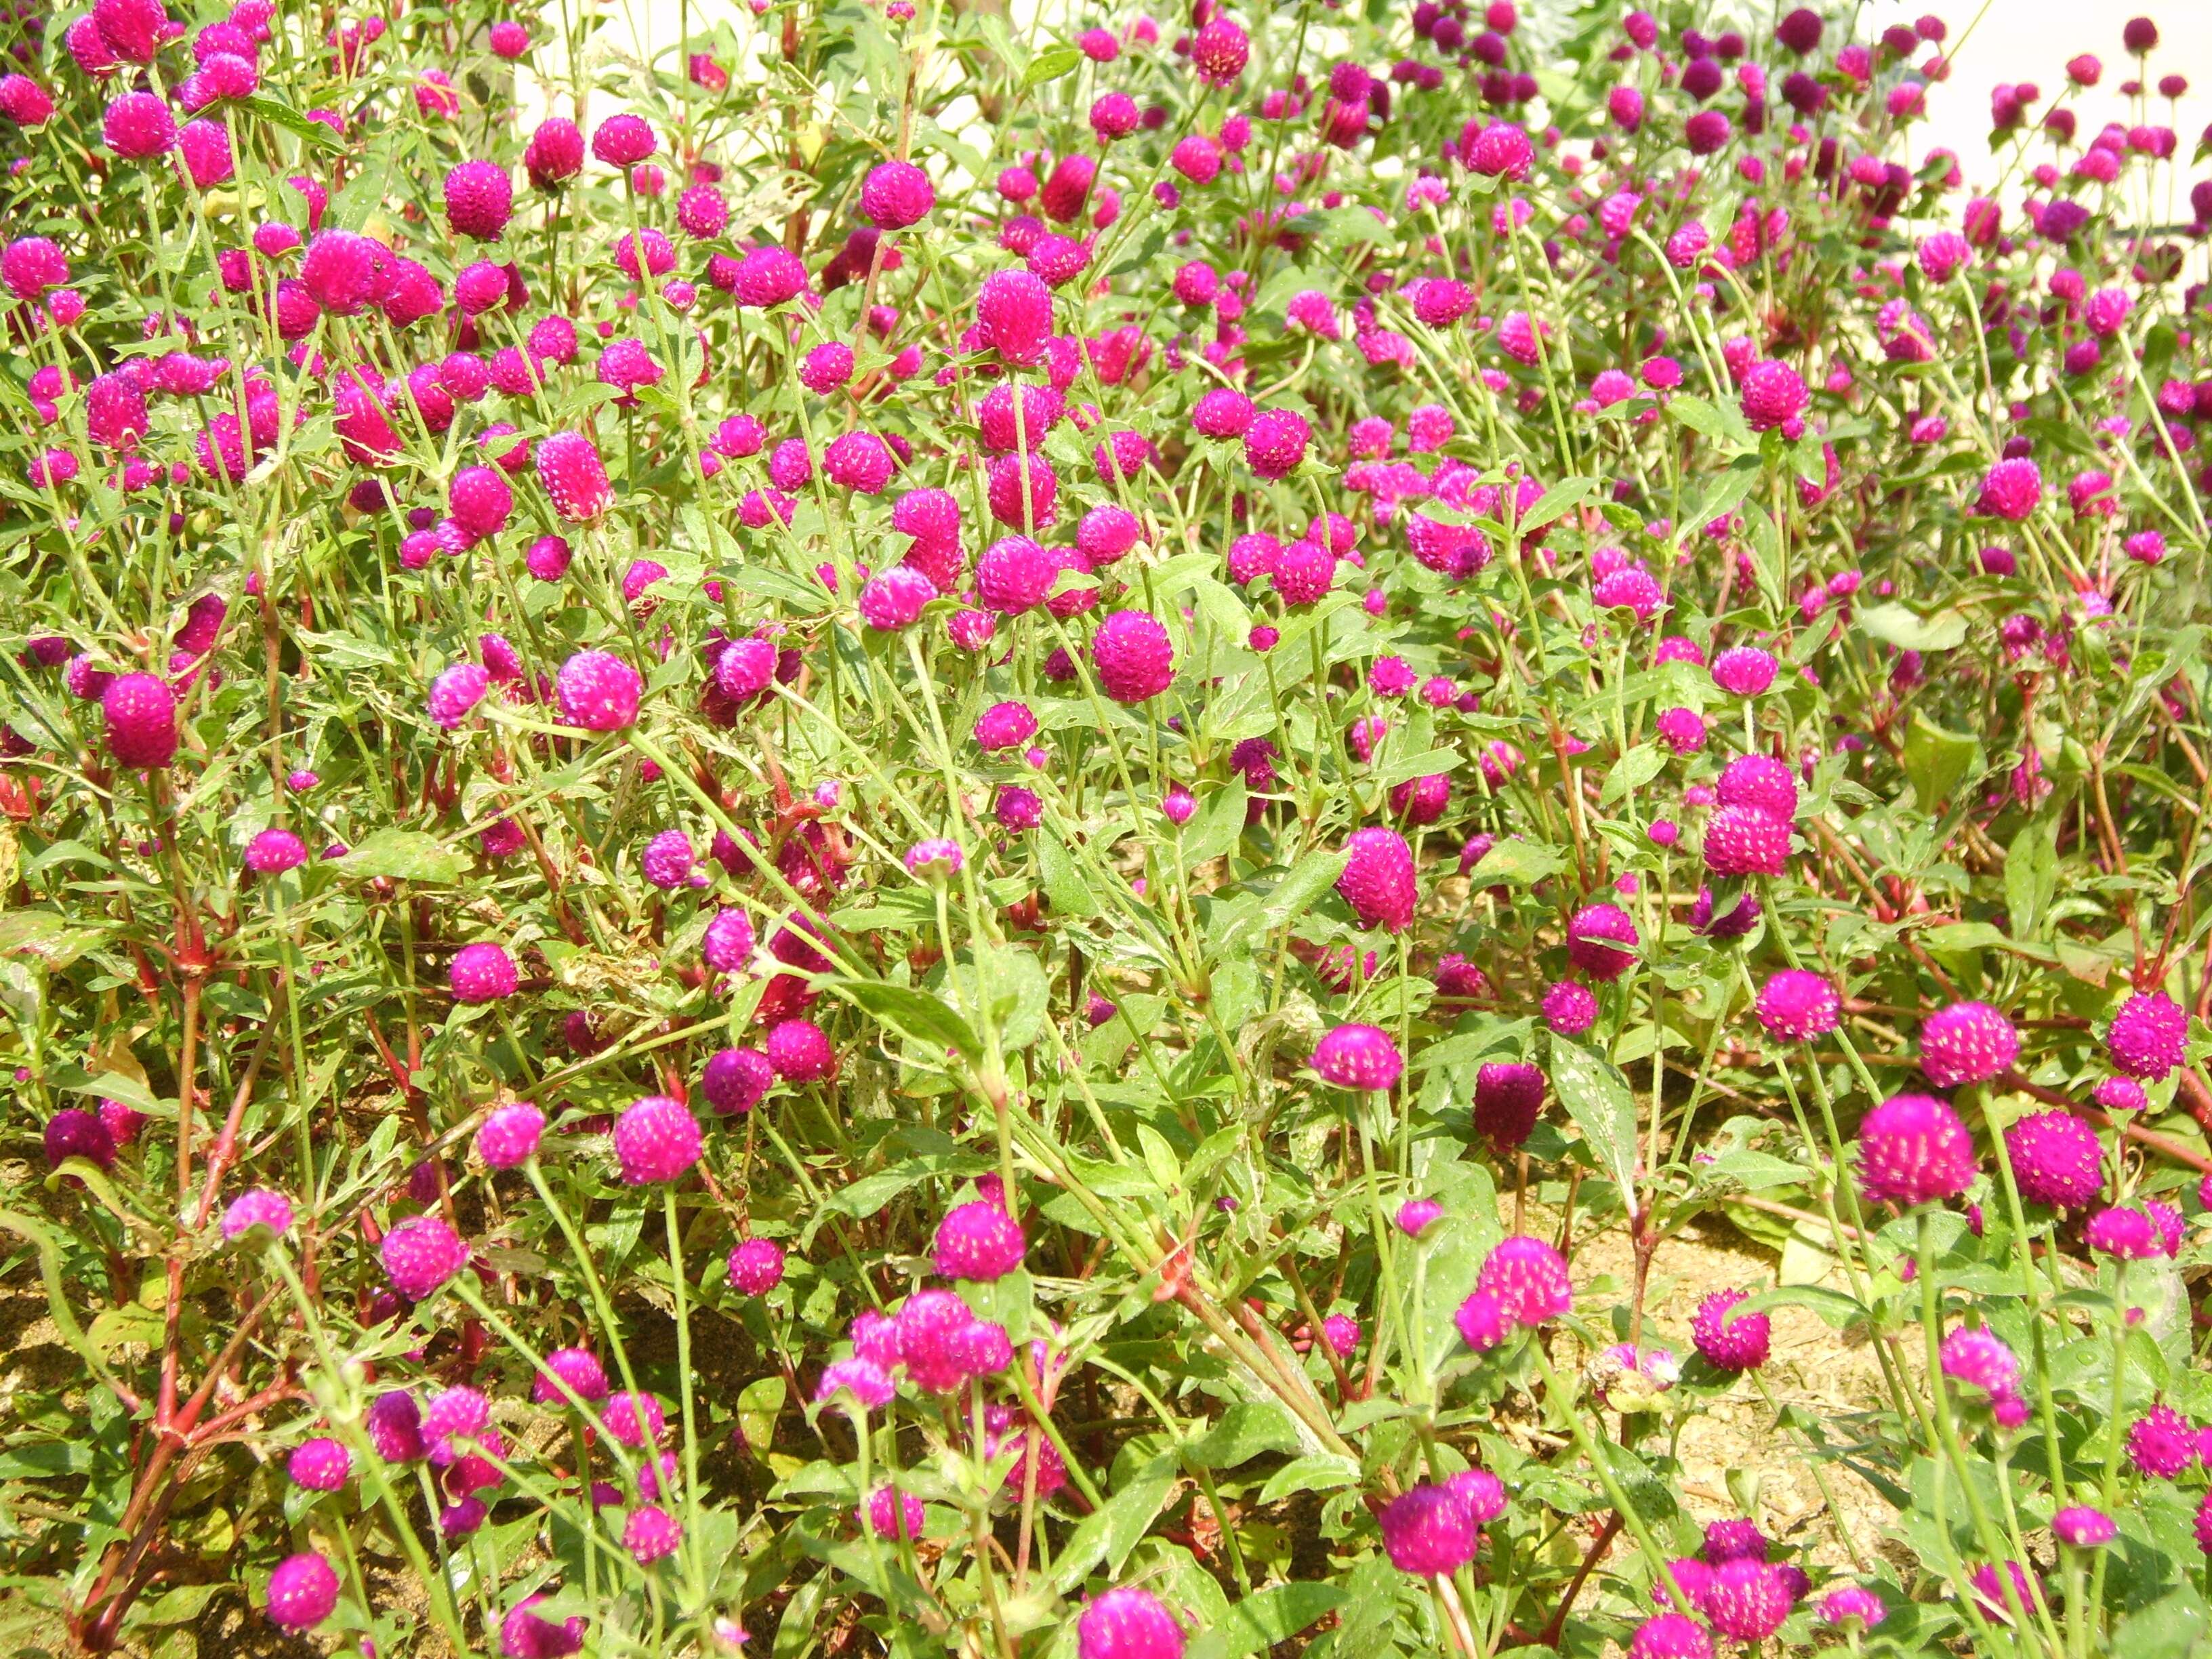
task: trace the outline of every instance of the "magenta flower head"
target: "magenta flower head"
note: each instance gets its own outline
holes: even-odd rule
[[[1787,436],[1796,435],[1790,430],[1793,425],[1802,428],[1801,418],[1809,398],[1805,383],[1795,369],[1778,361],[1766,360],[1753,363],[1742,377],[1740,398],[1742,413],[1752,429],[1759,433],[1780,427]]]
[[[134,769],[165,769],[172,763],[179,739],[175,697],[167,684],[154,674],[135,673],[115,676],[101,696],[108,749],[118,766]]]
[[[2117,1527],[2112,1517],[2101,1510],[2087,1505],[2074,1505],[2059,1510],[2052,1517],[2052,1531],[2059,1542],[2073,1548],[2097,1548],[2112,1542],[2117,1535]]]
[[[506,167],[487,161],[470,161],[458,164],[448,172],[444,183],[444,202],[448,227],[458,235],[489,242],[500,240],[511,215],[513,195],[512,180]]]
[[[2043,485],[2040,473],[2034,461],[2023,457],[2000,460],[1986,473],[1975,506],[1978,514],[2017,522],[2028,519],[2041,501]]]
[[[1714,787],[1716,799],[1723,805],[1758,809],[1787,823],[1795,817],[1798,800],[1797,785],[1788,763],[1766,754],[1752,754],[1737,757],[1726,766]]]
[[[1308,421],[1294,410],[1269,409],[1255,416],[1243,432],[1245,458],[1255,474],[1264,480],[1281,479],[1297,470],[1304,459],[1312,430]]]
[[[559,670],[555,688],[561,716],[566,724],[592,732],[610,732],[627,728],[636,722],[644,684],[639,673],[626,662],[607,652],[588,649],[572,653]]]
[[[984,278],[977,297],[977,319],[981,341],[1010,363],[1026,364],[1035,362],[1042,351],[1052,328],[1051,289],[1039,278],[1026,270],[1000,270]]]
[[[602,122],[592,134],[591,149],[593,157],[609,167],[625,169],[651,157],[657,149],[657,139],[651,127],[643,118],[631,113],[618,113]]]
[[[1547,988],[1539,1008],[1548,1029],[1559,1036],[1577,1037],[1594,1025],[1599,1011],[1596,998],[1587,988],[1574,981],[1559,981]]]
[[[817,1402],[829,1402],[841,1394],[847,1394],[864,1409],[875,1409],[889,1402],[895,1394],[895,1385],[883,1365],[865,1357],[833,1363],[824,1368],[814,1396]]]
[[[1782,1041],[1802,1042],[1835,1030],[1840,1020],[1840,999],[1835,988],[1825,976],[1802,969],[1782,969],[1772,975],[1760,989],[1755,1005],[1757,1018],[1768,1036]]]
[[[1943,1376],[1978,1391],[1992,1402],[2014,1395],[2018,1382],[2018,1361],[2009,1346],[1988,1328],[1961,1326],[1944,1339],[1939,1351],[1939,1365]]]
[[[1500,1151],[1516,1150],[1524,1145],[1537,1121],[1545,1101],[1547,1081],[1538,1066],[1526,1062],[1496,1062],[1483,1065],[1478,1071],[1472,1107],[1472,1127]]]
[[[636,1101],[619,1115],[614,1128],[613,1143],[623,1182],[632,1186],[673,1181],[698,1161],[703,1145],[699,1127],[688,1108],[667,1096],[647,1096]]]
[[[1938,1088],[1950,1089],[1992,1079],[2009,1067],[2019,1054],[2019,1036],[2008,1018],[1982,1002],[1964,1002],[1948,1006],[1927,1019],[1921,1031],[1922,1070]]]
[[[1712,1659],[1712,1642],[1704,1626],[1694,1618],[1681,1613],[1662,1613],[1647,1620],[1638,1628],[1628,1646],[1628,1659]]]
[[[624,1525],[623,1547],[640,1565],[648,1565],[673,1554],[681,1545],[682,1529],[678,1519],[656,1504],[646,1504],[631,1511]]]
[[[2030,1201],[2059,1208],[2080,1208],[2094,1201],[2103,1188],[2102,1147],[2090,1123],[2062,1109],[2024,1115],[2004,1129],[2004,1144],[2021,1195]]]
[[[301,866],[307,859],[307,848],[299,836],[288,830],[272,828],[258,833],[246,847],[244,860],[246,869],[260,874],[274,874]]]
[[[129,92],[119,96],[108,104],[102,120],[101,137],[107,148],[123,160],[148,160],[167,154],[177,143],[178,126],[167,105],[158,94],[149,92]]]
[[[428,711],[434,723],[446,730],[455,730],[463,725],[489,690],[491,683],[489,671],[475,662],[461,662],[444,670],[432,684],[428,699]]]
[[[1820,1602],[1820,1620],[1832,1627],[1871,1629],[1879,1626],[1887,1619],[1887,1606],[1875,1592],[1862,1586],[1848,1585],[1830,1592]]]
[[[293,1449],[287,1462],[287,1474],[295,1485],[309,1491],[332,1492],[342,1490],[350,1477],[352,1457],[344,1443],[325,1436],[307,1440]]]
[[[1087,1602],[1078,1622],[1078,1659],[1182,1659],[1186,1644],[1185,1632],[1161,1601],[1149,1591],[1133,1587],[1108,1590]]]
[[[1115,611],[1102,623],[1091,639],[1091,657],[1102,688],[1113,701],[1127,706],[1142,702],[1166,690],[1174,679],[1174,649],[1165,628],[1149,612],[1133,609]]]
[[[1388,1504],[1378,1518],[1391,1564],[1405,1573],[1425,1577],[1448,1576],[1474,1558],[1480,1539],[1469,1506],[1447,1486],[1423,1484],[1412,1487]]]
[[[1865,1115],[1857,1134],[1860,1188],[1869,1199],[1909,1206],[1956,1197],[1972,1183],[1978,1171],[1972,1137],[1950,1105],[1939,1099],[1921,1094],[1901,1094],[1887,1100]]]
[[[1515,1323],[1529,1328],[1571,1311],[1572,1294],[1566,1266],[1558,1251],[1545,1240],[1516,1234],[1503,1239],[1486,1257],[1478,1278],[1478,1291],[1486,1291],[1497,1297],[1503,1312]]]
[[[888,1484],[876,1490],[865,1507],[855,1513],[878,1537],[918,1539],[926,1521],[926,1510],[920,1499]]]
[[[2035,1609],[2043,1602],[2039,1585],[2016,1560],[2003,1563],[2004,1577],[1995,1565],[1985,1563],[1973,1570],[1969,1580],[1984,1614],[2014,1623],[2023,1613],[2032,1619]]]
[[[2150,1082],[2162,1081],[2184,1060],[2189,1014],[2162,992],[2152,991],[2130,995],[2113,1018],[2106,1036],[2106,1047],[2116,1067],[2130,1078]]]
[[[931,1394],[946,1394],[957,1389],[983,1368],[970,1362],[981,1345],[973,1333],[981,1323],[957,1295],[946,1290],[923,1290],[910,1295],[894,1320],[898,1357],[915,1386]]]
[[[551,1351],[544,1356],[544,1368],[536,1376],[532,1396],[538,1404],[556,1405],[567,1402],[562,1386],[581,1400],[596,1403],[607,1398],[610,1386],[600,1362],[587,1350],[578,1347],[565,1347]]]
[[[881,230],[896,230],[910,227],[926,217],[935,205],[934,190],[927,173],[920,167],[906,162],[895,161],[878,164],[869,171],[862,185],[860,204],[861,216]]]
[[[782,1247],[772,1239],[756,1237],[745,1239],[732,1248],[728,1255],[726,1265],[728,1283],[743,1295],[757,1297],[768,1294],[783,1280],[787,1259]]]
[[[980,1200],[953,1207],[940,1222],[935,1237],[933,1262],[939,1274],[954,1279],[995,1280],[1018,1270],[1023,1263],[1027,1246],[1020,1226],[999,1202]]]
[[[1758,647],[1737,646],[1721,652],[1712,661],[1710,672],[1715,685],[1734,696],[1754,698],[1767,690],[1776,678],[1778,665],[1773,654]]]
[[[1346,863],[1336,884],[1337,891],[1352,908],[1362,927],[1379,927],[1394,933],[1411,925],[1419,894],[1411,848],[1399,832],[1385,827],[1370,827],[1354,831],[1346,842]]]
[[[419,1215],[399,1221],[386,1236],[380,1248],[380,1260],[395,1291],[411,1302],[423,1299],[467,1267],[469,1249],[440,1215]]]
[[[588,1623],[582,1615],[573,1615],[556,1625],[535,1614],[532,1608],[547,1598],[543,1591],[526,1596],[507,1613],[501,1624],[500,1650],[503,1659],[567,1659],[582,1650]],[[520,27],[513,24],[494,25],[493,32],[495,48],[501,27]]]
[[[1608,902],[1586,905],[1574,915],[1567,927],[1567,950],[1570,962],[1577,969],[1594,979],[1609,981],[1618,978],[1635,963],[1632,950],[1639,942],[1638,932],[1626,912]]]
[[[1324,1080],[1338,1087],[1363,1091],[1385,1091],[1395,1085],[1403,1069],[1403,1058],[1389,1033],[1370,1024],[1351,1024],[1337,1026],[1324,1036],[1314,1051],[1312,1066]]]
[[[530,1102],[512,1102],[494,1109],[481,1124],[476,1139],[476,1148],[488,1167],[497,1170],[515,1167],[536,1155],[545,1125],[544,1113]]]
[[[448,987],[456,1001],[468,1005],[494,1002],[514,994],[519,984],[519,975],[514,962],[503,946],[488,941],[463,945],[455,954],[448,969]]]
[[[1700,1303],[1692,1320],[1692,1341],[1698,1353],[1717,1370],[1735,1373],[1758,1370],[1767,1362],[1771,1346],[1771,1319],[1764,1313],[1747,1313],[1731,1316],[1731,1311],[1747,1297],[1742,1290],[1713,1291]]]
[[[1756,1644],[1772,1634],[1788,1616],[1793,1598],[1780,1571],[1765,1561],[1740,1557],[1716,1565],[1705,1600],[1705,1613],[1717,1632],[1735,1641]]]
[[[1444,1212],[1443,1206],[1433,1200],[1417,1199],[1408,1200],[1400,1207],[1394,1218],[1395,1224],[1401,1232],[1410,1237],[1418,1237]]]
[[[541,440],[534,451],[538,476],[556,514],[567,523],[584,523],[596,519],[612,505],[613,491],[597,447],[586,434],[571,432],[557,432]]]
[[[290,1556],[278,1565],[269,1581],[266,1609],[270,1622],[291,1633],[310,1630],[326,1620],[336,1609],[339,1589],[338,1576],[327,1559],[317,1553],[304,1552]]]
[[[1790,822],[1756,807],[1727,805],[1717,808],[1705,825],[1702,850],[1706,869],[1720,877],[1779,876],[1787,869],[1792,836]]]
[[[2131,1206],[2117,1206],[2102,1209],[2091,1216],[2084,1229],[2084,1242],[2093,1253],[2121,1260],[2147,1260],[2157,1255],[2175,1254],[2166,1248],[2163,1232],[2157,1220],[2144,1210]]]
[[[766,1055],[777,1077],[789,1082],[813,1081],[834,1075],[836,1068],[835,1051],[825,1031],[811,1019],[795,1018],[782,1020],[770,1030],[766,1042]]]
[[[290,1231],[294,1218],[291,1204],[282,1194],[265,1188],[252,1188],[241,1194],[227,1206],[220,1226],[225,1241],[234,1242],[257,1227],[267,1229],[272,1237],[282,1237]]]
[[[665,891],[684,885],[690,878],[697,857],[689,837],[679,829],[663,830],[650,840],[640,856],[640,871],[650,885]]]
[[[765,1052],[751,1048],[729,1048],[718,1051],[708,1062],[702,1076],[702,1090],[717,1113],[726,1115],[748,1112],[759,1103],[775,1080],[775,1071]]]
[[[708,923],[702,939],[702,956],[707,965],[719,972],[731,973],[743,971],[750,963],[757,945],[757,934],[749,915],[738,908],[720,908]]]

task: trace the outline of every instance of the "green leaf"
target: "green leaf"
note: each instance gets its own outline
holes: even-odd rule
[[[2055,815],[2033,819],[2017,833],[2008,849],[2005,873],[2005,889],[2013,937],[2024,940],[2034,938],[2056,896],[2057,879]]]
[[[1924,619],[1901,604],[1887,602],[1860,609],[1854,613],[1855,624],[1862,631],[1903,650],[1923,652],[1950,650],[1960,644],[1968,635],[1967,619],[1955,610],[1940,610]]]
[[[1273,1401],[1245,1401],[1231,1407],[1218,1423],[1182,1449],[1186,1462],[1199,1468],[1231,1469],[1265,1452],[1300,1452],[1304,1445],[1286,1409]]]
[[[343,143],[327,127],[267,95],[257,94],[240,101],[243,110],[275,124],[302,139],[313,149],[328,155],[343,153]]]
[[[1833,1328],[1842,1330],[1867,1320],[1869,1312],[1857,1300],[1840,1291],[1816,1285],[1791,1285],[1764,1291],[1746,1299],[1733,1310],[1732,1316],[1764,1311],[1776,1307],[1801,1306],[1810,1310]]]
[[[368,880],[380,878],[422,883],[448,884],[458,882],[467,869],[468,860],[463,854],[440,842],[437,838],[422,831],[389,828],[375,832],[352,848],[338,866],[349,879]]]
[[[1188,870],[1227,854],[1238,843],[1245,829],[1248,793],[1241,781],[1233,780],[1225,786],[1209,792],[1201,808],[1182,832],[1181,853],[1183,867]]]
[[[1758,455],[1742,456],[1707,481],[1695,505],[1686,516],[1686,523],[1700,527],[1734,511],[1756,486],[1764,471]]]
[[[775,1427],[787,1399],[787,1382],[782,1376],[769,1376],[756,1380],[740,1391],[736,1409],[737,1424],[743,1443],[757,1458],[764,1459],[773,1441]]]
[[[874,981],[842,980],[830,982],[827,988],[909,1041],[945,1047],[969,1058],[980,1056],[981,1045],[964,1018],[940,999],[925,991]]]
[[[1647,744],[1628,750],[1608,769],[1600,788],[1600,805],[1608,805],[1649,783],[1665,766],[1669,757],[1667,751],[1656,744]]]
[[[2108,1651],[2112,1659],[2203,1659],[2212,1651],[2212,1613],[2197,1591],[2184,1585],[2155,1603],[2124,1618],[2114,1630]]]
[[[1448,775],[1464,760],[1461,752],[1448,749],[1432,749],[1421,753],[1399,757],[1386,758],[1386,763],[1373,769],[1372,781],[1378,785],[1389,786],[1419,778]]]
[[[1358,1485],[1361,1472],[1357,1462],[1339,1454],[1322,1452],[1297,1457],[1274,1473],[1263,1487],[1258,1501],[1263,1507],[1299,1492],[1332,1492]]]
[[[1046,896],[1055,914],[1070,917],[1086,917],[1099,915],[1099,909],[1066,845],[1048,829],[1035,836]]]
[[[1104,1562],[1109,1575],[1117,1574],[1124,1560],[1167,1504],[1177,1483],[1175,1455],[1170,1453],[1152,1460],[1129,1482],[1079,1524],[1054,1565],[1052,1585],[1061,1595],[1072,1594],[1099,1564]]]
[[[1334,887],[1344,870],[1347,854],[1342,850],[1320,849],[1308,854],[1278,883],[1265,902],[1262,913],[1267,928],[1271,931],[1303,913]]]
[[[1564,868],[1565,860],[1558,851],[1547,844],[1512,837],[1498,842],[1476,866],[1469,877],[1474,890],[1501,884],[1533,885]]]
[[[1625,1205],[1632,1207],[1638,1158],[1637,1109],[1626,1080],[1610,1061],[1580,1045],[1556,1037],[1552,1046],[1553,1082],[1563,1103],[1601,1164],[1619,1185]]]
[[[1337,1585],[1322,1581],[1294,1581],[1269,1587],[1234,1605],[1222,1626],[1203,1632],[1188,1650],[1189,1659],[1244,1659],[1244,1656],[1262,1652],[1296,1636],[1349,1599],[1349,1591]]]
[[[1572,477],[1562,481],[1546,490],[1519,523],[1520,532],[1525,536],[1561,517],[1596,489],[1600,481],[1590,477]]]
[[[55,911],[32,908],[0,913],[0,956],[28,957],[55,971],[69,966],[106,939],[106,930],[73,922]]]
[[[1083,59],[1079,48],[1068,45],[1050,46],[1039,52],[1029,65],[1023,77],[1023,88],[1026,89],[1060,78],[1075,69]]]
[[[1974,766],[1980,753],[1979,741],[1970,732],[1961,732],[1938,726],[1920,714],[1916,714],[1905,739],[1903,767],[1923,810],[1932,813],[1949,798]]]

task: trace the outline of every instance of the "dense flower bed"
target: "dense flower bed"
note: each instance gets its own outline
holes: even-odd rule
[[[1863,39],[1810,9],[1735,27],[1700,8],[1260,5],[1176,18],[890,0],[691,9],[684,46],[649,66],[608,57],[591,6],[239,4],[176,20],[155,0],[100,0],[88,15],[17,8],[7,126],[6,726],[0,728],[0,1046],[13,1068],[0,1285],[70,1363],[16,1362],[0,1425],[0,1540],[17,1631],[101,1652],[256,1651],[274,1635],[361,1655],[933,1654],[1169,1659],[1561,1650],[1695,1659],[1734,1644],[2008,1655],[2179,1654],[2208,1620],[2208,970],[2205,222],[2151,22],[1996,100],[1991,193],[1915,136],[1951,48],[1937,18]],[[1824,1501],[1799,1514],[1687,1490],[1680,1437],[1720,1407],[1759,1411],[1758,1458],[1809,1470]],[[1777,1258],[1670,1328],[1652,1284],[1725,1225]],[[2068,100],[2111,72],[2139,123],[2090,132]],[[1869,1378],[1863,1398],[1792,1392],[1831,1366]]]

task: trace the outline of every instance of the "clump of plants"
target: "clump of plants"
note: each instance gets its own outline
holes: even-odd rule
[[[1863,38],[1842,14],[1196,3],[1188,15],[900,0],[689,7],[672,51],[629,59],[601,6],[99,3],[7,24],[0,820],[0,1048],[7,1060],[0,1526],[11,1650],[559,1656],[888,1654],[1066,1659],[1803,1651],[2087,1657],[2194,1652],[2212,1615],[2208,883],[2206,221],[2152,21],[2128,21],[2112,67],[2136,125],[2077,120],[2098,58],[1996,97],[1988,194],[1918,134],[1960,41],[1935,16]],[[1756,1425],[1723,1494],[1686,1478],[1682,1439],[1723,1411]],[[1765,1269],[1681,1304],[1666,1287],[1723,1235]],[[1759,1471],[1808,1471],[1821,1501],[1784,1513]]]

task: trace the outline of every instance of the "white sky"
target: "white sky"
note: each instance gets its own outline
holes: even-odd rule
[[[2188,181],[2212,175],[2212,161],[2197,169],[2186,165],[2198,136],[2212,120],[2212,0],[2129,0],[2117,6],[2100,0],[1990,0],[1978,23],[1971,0],[1865,0],[1866,40],[1890,23],[1935,12],[1951,26],[1946,46],[1955,57],[1950,80],[1929,88],[1929,118],[1919,125],[1921,150],[1946,147],[1958,154],[1969,185],[1994,184],[2000,170],[1986,143],[1990,92],[1998,83],[2034,82],[2044,94],[2039,112],[2065,87],[2064,62],[2084,51],[2103,59],[2106,71],[2098,88],[2071,98],[2085,138],[2109,119],[2173,125],[2180,138],[2176,218],[2185,219]],[[2193,84],[2177,108],[2152,95],[2141,118],[2134,118],[2116,88],[2136,71],[2120,41],[2123,22],[2141,12],[2158,23],[2162,42],[2149,59],[2148,82],[2171,72],[2185,75]],[[603,31],[610,44],[648,51],[664,49],[679,38],[679,0],[622,0]],[[689,0],[693,30],[702,33],[708,21],[738,16],[743,0]],[[1160,0],[1156,11],[1167,34],[1183,14],[1180,0]],[[538,70],[558,72],[555,49],[540,47]],[[1012,0],[1016,17],[1025,20],[1036,0]],[[1540,15],[1546,0],[1521,0],[1524,14]]]

